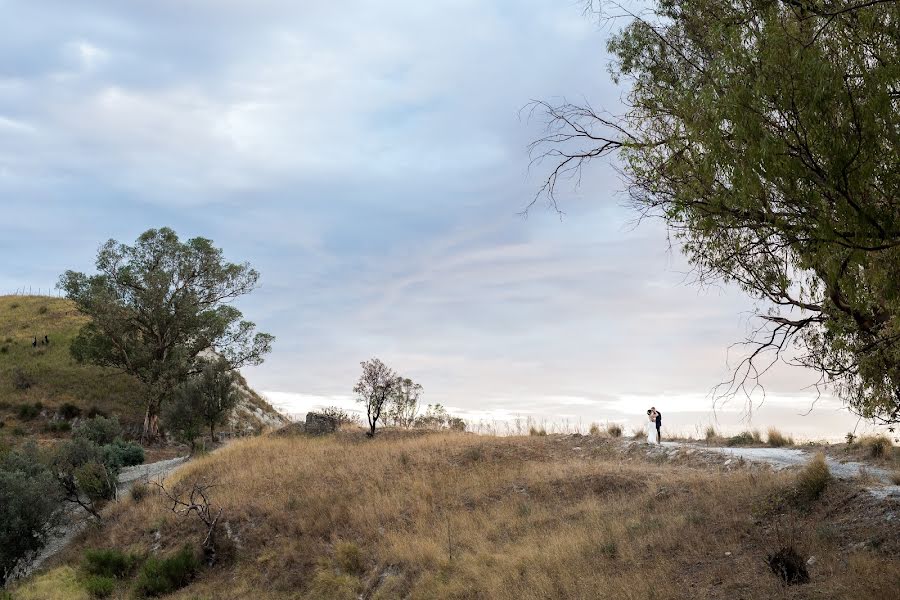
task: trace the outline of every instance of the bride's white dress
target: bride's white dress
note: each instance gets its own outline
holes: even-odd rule
[[[647,424],[648,428],[647,439],[647,444],[658,444],[657,431],[655,425],[655,421],[649,421]]]

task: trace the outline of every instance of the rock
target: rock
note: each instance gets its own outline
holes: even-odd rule
[[[308,434],[315,435],[321,435],[331,433],[337,430],[337,419],[324,414],[309,412],[306,416],[304,431]]]
[[[806,562],[807,566],[811,566],[817,563],[817,559],[815,556],[811,556]]]
[[[728,552],[725,552],[725,556],[728,557],[732,556],[732,554],[729,550]]]
[[[723,463],[723,466],[727,466],[731,464],[732,460],[730,458]]]
[[[573,451],[581,451],[582,449],[581,447],[577,447],[577,446],[572,448]]]

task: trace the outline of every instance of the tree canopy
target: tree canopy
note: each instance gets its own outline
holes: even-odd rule
[[[820,372],[821,384],[832,386],[855,413],[890,424],[900,420],[900,105],[900,1],[859,2],[831,0],[656,0],[640,15],[622,14],[621,5],[599,4],[603,18],[627,20],[609,42],[613,80],[627,87],[625,113],[613,115],[583,104],[536,102],[533,106],[547,116],[548,133],[532,145],[536,160],[554,161],[542,191],[555,206],[558,178],[576,174],[593,159],[614,154],[619,157],[632,203],[642,216],[663,217],[702,281],[734,282],[759,302],[762,324],[749,341],[750,351],[735,373],[728,390],[750,392],[778,356]]]
[[[156,437],[160,405],[188,375],[199,370],[198,354],[213,349],[232,369],[260,363],[271,348],[273,336],[255,331],[255,324],[243,319],[242,313],[229,302],[253,291],[260,275],[246,263],[239,264],[228,262],[210,240],[198,237],[182,242],[172,229],[149,229],[131,246],[111,239],[101,247],[96,260],[97,275],[68,271],[60,277],[59,286],[91,320],[82,330],[72,345],[72,353],[77,360],[117,368],[130,373],[144,384],[146,391],[145,436]]]

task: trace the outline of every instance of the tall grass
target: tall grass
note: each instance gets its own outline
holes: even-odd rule
[[[794,446],[794,439],[781,433],[777,428],[772,427],[769,428],[767,433],[768,445],[775,447]]]

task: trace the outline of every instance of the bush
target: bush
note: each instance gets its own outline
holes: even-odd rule
[[[753,436],[750,432],[745,431],[731,437],[726,440],[726,445],[731,447],[736,446],[740,446],[751,445],[755,442]]]
[[[96,461],[90,461],[76,467],[73,472],[74,478],[80,490],[92,501],[101,500],[112,500],[115,496],[116,475],[115,471],[108,469],[104,463]]]
[[[41,305],[38,310],[38,314],[42,315],[47,313],[48,311],[48,307],[45,305]]]
[[[0,346],[0,353],[4,354],[8,353],[9,349],[8,346],[4,345],[2,346]]]
[[[883,435],[876,436],[868,436],[864,437],[860,440],[861,446],[868,448],[871,458],[882,458],[887,456],[892,447],[892,443],[890,439]]]
[[[342,408],[334,406],[330,406],[321,410],[320,413],[335,420],[338,428],[340,428],[345,425],[362,425],[362,417],[357,413],[348,411]]]
[[[600,433],[600,429],[599,424],[595,423],[592,423],[589,430],[589,434],[593,436],[599,435]]]
[[[82,568],[87,574],[107,578],[124,578],[134,570],[137,560],[136,556],[124,553],[116,549],[87,549],[82,562]]]
[[[71,430],[71,423],[67,421],[51,421],[46,424],[45,430],[49,432],[54,433],[67,432]]]
[[[61,418],[67,420],[71,420],[80,416],[82,412],[80,408],[76,405],[69,402],[66,402],[61,405],[58,410],[57,413]]]
[[[762,437],[760,432],[758,429],[754,429],[751,433],[754,443],[758,444],[762,443]]]
[[[766,561],[772,571],[788,585],[808,583],[810,579],[806,565],[806,559],[792,546],[787,546],[781,548],[776,552],[767,556]]]
[[[149,487],[146,483],[140,482],[136,482],[130,489],[130,496],[132,500],[136,503],[140,503],[145,497],[149,495],[150,491]]]
[[[83,584],[84,589],[94,598],[107,598],[112,595],[115,589],[115,581],[113,578],[96,575],[90,575],[84,579]]]
[[[28,403],[19,405],[17,412],[17,416],[22,420],[31,420],[39,416],[43,408],[42,402],[37,402],[29,404]]]
[[[34,382],[30,375],[17,366],[12,373],[12,383],[16,390],[28,390],[34,383]]]
[[[801,507],[807,507],[820,498],[828,486],[832,478],[824,454],[820,453],[813,457],[797,478],[795,490],[795,498]]]
[[[767,434],[768,444],[773,447],[793,446],[794,442],[792,438],[784,435],[776,428],[769,428]]]
[[[711,425],[706,427],[705,434],[705,440],[710,441],[716,439],[718,436],[716,429]]]
[[[608,424],[606,430],[609,435],[614,438],[620,438],[623,432],[622,428],[619,424],[611,423],[613,424]]]
[[[86,418],[93,419],[98,416],[102,417],[106,417],[109,415],[104,411],[95,406],[91,406],[86,414]]]
[[[196,552],[189,546],[185,546],[175,554],[169,557],[161,559],[152,557],[145,562],[139,573],[135,587],[136,593],[148,596],[159,596],[173,592],[187,585],[193,578],[199,569],[201,564]]]
[[[349,542],[340,542],[335,545],[334,551],[335,561],[343,573],[360,575],[365,572],[365,567],[361,551],[355,543]]]
[[[20,449],[0,455],[0,587],[17,568],[28,562],[44,544],[50,533],[57,523],[60,515],[59,506],[60,497],[56,481],[40,454],[36,444],[29,442]]]
[[[103,446],[104,462],[108,465],[114,466],[117,471],[123,467],[138,465],[144,462],[145,456],[143,447],[133,442],[126,442],[120,439],[116,439],[113,443]]]
[[[546,429],[542,427],[539,428],[532,426],[529,429],[529,435],[534,436],[546,436],[547,434]]]
[[[122,431],[117,417],[108,418],[101,416],[95,416],[95,417],[84,421],[77,426],[74,430],[73,437],[88,440],[99,446],[104,446],[112,443],[121,436]]]

